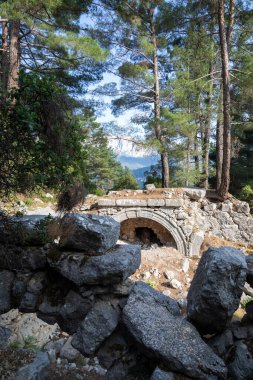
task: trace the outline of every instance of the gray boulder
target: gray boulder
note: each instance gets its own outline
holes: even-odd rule
[[[251,254],[246,256],[247,268],[247,282],[251,285],[249,286],[253,287],[253,254]]]
[[[150,298],[146,303],[146,298],[141,298],[137,299],[135,287],[128,299],[127,305],[123,308],[123,321],[129,332],[138,344],[141,349],[154,360],[154,358],[161,360],[168,370],[179,372],[197,379],[209,379],[214,378],[225,379],[227,371],[223,361],[217,356],[213,352],[203,341],[194,326],[180,316],[173,315],[164,304],[159,302],[159,299],[154,298],[152,303]]]
[[[45,352],[39,352],[32,363],[23,367],[19,369],[16,375],[14,380],[44,380],[46,377],[50,364],[49,357],[48,359],[48,354]]]
[[[0,349],[5,348],[11,335],[11,330],[2,326],[0,326]]]
[[[207,340],[207,344],[212,348],[214,352],[224,360],[226,360],[226,357],[228,353],[232,346],[233,346],[234,342],[233,334],[231,329],[227,329],[221,333],[216,335],[210,339]]]
[[[171,372],[167,372],[163,370],[161,370],[158,366],[153,373],[150,379],[151,380],[174,380],[175,378],[173,373]]]
[[[69,361],[75,361],[81,355],[79,351],[74,348],[71,343],[73,338],[71,337],[70,336],[62,348],[60,352],[60,356],[62,359],[66,359]]]
[[[252,345],[252,341],[247,344],[247,342],[237,341],[235,345],[231,350],[229,354],[230,355],[229,360],[227,364],[228,368],[228,374],[232,379],[241,380],[253,380],[253,364]]]
[[[65,277],[72,281],[79,286],[85,284],[100,284],[104,285],[121,282],[136,271],[140,265],[141,255],[141,247],[138,245],[132,245],[118,245],[112,250],[101,256],[86,257],[79,253],[63,252],[56,257],[49,254],[48,260],[51,267],[55,269]]]
[[[8,312],[12,307],[12,287],[15,276],[14,273],[7,270],[4,270],[0,271],[0,314],[2,314]]]
[[[164,307],[168,311],[173,315],[175,316],[179,316],[181,315],[180,310],[180,308],[177,302],[177,301],[170,297],[165,295],[162,293],[154,289],[150,286],[147,284],[143,282],[136,282],[131,293],[131,302],[136,302],[136,303],[145,301],[145,304],[152,306],[156,305]]]
[[[32,273],[28,272],[17,272],[17,273],[14,280],[12,288],[13,306],[16,308],[18,308],[23,297],[26,292],[27,286],[29,281],[32,276]]]
[[[48,242],[47,230],[47,226],[52,219],[51,217],[45,217],[45,215],[28,215],[20,217],[5,217],[0,219],[0,243],[9,243],[24,246],[30,245],[33,246],[43,245]]]
[[[111,304],[103,301],[96,304],[93,308],[87,315],[81,324],[77,332],[73,337],[71,344],[84,355],[93,355],[103,342],[107,338],[113,333],[118,324],[119,318],[119,311],[114,308]]]
[[[220,332],[226,328],[239,304],[246,278],[247,267],[245,257],[241,251],[231,247],[224,247],[218,248],[210,247],[201,258],[196,272],[190,287],[187,298],[187,307],[188,319],[195,324],[200,331],[205,334],[210,333]]]
[[[120,231],[120,224],[113,219],[112,217],[83,214],[66,214],[60,223],[60,237],[59,246],[62,248],[73,251],[77,250],[84,252],[89,255],[94,255],[103,254],[115,245],[119,237]]]
[[[77,330],[83,320],[92,307],[92,301],[88,298],[84,298],[74,291],[70,290],[65,299],[64,303],[60,309],[57,317],[57,321],[62,330],[66,331],[70,334],[74,334]]]
[[[23,296],[20,303],[19,308],[20,312],[35,312],[39,301],[41,298],[41,294],[45,286],[47,281],[47,277],[46,272],[38,272],[34,274],[30,280],[27,285],[26,291]]]
[[[16,245],[10,245],[6,246],[1,244],[0,249],[0,269],[18,270],[22,269],[23,270],[34,270],[41,269],[45,267],[47,263],[47,249],[43,247],[37,247],[39,246],[31,247],[24,247]]]

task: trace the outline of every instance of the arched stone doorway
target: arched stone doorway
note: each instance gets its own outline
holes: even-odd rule
[[[168,235],[164,234],[160,232],[158,238],[163,235],[162,239],[166,237],[172,236],[172,237],[179,252],[187,256],[188,254],[187,243],[183,234],[180,228],[174,220],[170,219],[170,217],[164,213],[160,211],[154,211],[147,209],[130,209],[121,211],[111,216],[120,223],[121,223],[124,229],[124,223],[122,222],[132,219],[137,219],[137,221],[133,223],[138,224],[137,228],[142,227],[139,223],[143,223],[145,228],[148,220],[156,222],[156,226],[159,225],[161,226],[159,231],[163,231],[166,230]],[[154,228],[154,223],[152,228]]]
[[[164,245],[172,247],[177,248],[176,243],[173,237],[169,231],[165,227],[159,223],[151,219],[145,218],[130,218],[121,222],[121,239],[126,240],[130,242],[139,242],[145,245],[156,244],[160,245]]]

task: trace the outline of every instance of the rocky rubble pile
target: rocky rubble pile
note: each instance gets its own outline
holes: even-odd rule
[[[14,307],[23,312],[36,312],[38,317],[50,324],[58,323],[61,329],[71,335],[68,340],[50,342],[45,348],[45,352],[40,352],[31,364],[19,369],[15,379],[46,379],[51,363],[60,363],[59,355],[70,362],[78,358],[83,361],[96,359],[100,373],[109,380],[120,380],[133,378],[158,380],[176,379],[178,374],[195,379],[253,379],[253,338],[252,311],[249,304],[246,317],[239,323],[232,323],[232,317],[239,304],[246,278],[252,287],[252,261],[240,251],[232,248],[211,248],[202,256],[188,295],[187,318],[182,313],[177,301],[159,292],[142,282],[133,282],[127,278],[140,266],[140,246],[127,244],[117,245],[119,234],[119,224],[110,217],[91,215],[68,214],[59,223],[59,237],[56,244],[45,244],[44,235],[38,227],[38,217],[23,218],[8,232],[5,224],[0,226],[3,232],[0,245],[0,313],[5,313]],[[0,328],[0,345],[4,348],[10,334],[8,330]],[[15,230],[20,232],[10,239]]]

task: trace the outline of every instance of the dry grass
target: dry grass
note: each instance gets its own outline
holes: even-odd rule
[[[201,254],[205,252],[210,246],[215,247],[222,247],[220,246],[232,247],[236,248],[241,249],[246,253],[253,253],[253,245],[241,242],[232,242],[213,235],[206,235],[201,247]]]

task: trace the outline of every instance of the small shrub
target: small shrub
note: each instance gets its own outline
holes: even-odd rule
[[[149,279],[149,280],[146,281],[146,282],[150,287],[155,288],[155,282]]]
[[[31,351],[36,352],[40,350],[40,347],[39,347],[37,338],[33,336],[27,336],[24,340],[24,344],[23,348],[24,348]]]
[[[15,340],[11,342],[9,346],[12,350],[18,350],[22,348],[22,343],[20,341],[16,340]]]

